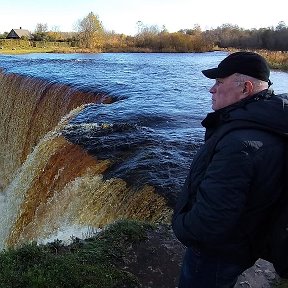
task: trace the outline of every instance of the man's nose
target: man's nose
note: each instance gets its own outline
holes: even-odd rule
[[[216,92],[216,89],[214,84],[210,89],[209,92],[213,94],[214,93]]]

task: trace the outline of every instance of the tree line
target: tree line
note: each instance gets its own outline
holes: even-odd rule
[[[288,51],[288,26],[281,20],[276,27],[272,27],[248,30],[241,28],[236,25],[228,24],[224,24],[214,29],[202,31],[199,25],[194,25],[194,27],[189,29],[182,29],[177,32],[169,33],[165,26],[161,28],[155,25],[149,26],[140,21],[137,22],[138,30],[135,36],[131,36],[123,34],[118,34],[112,31],[106,31],[98,16],[91,11],[87,16],[77,22],[76,32],[62,33],[56,28],[49,31],[47,24],[37,24],[35,31],[32,35],[32,40],[37,41],[50,41],[67,42],[70,46],[77,47],[94,51],[113,52],[138,52],[201,52],[224,48],[246,49],[255,50],[263,49],[273,51]],[[0,38],[5,38],[8,33],[4,33]]]

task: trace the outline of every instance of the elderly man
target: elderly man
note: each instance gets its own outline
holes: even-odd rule
[[[274,94],[272,90],[268,89],[271,83],[269,79],[270,71],[268,64],[262,56],[251,52],[237,52],[229,55],[215,68],[201,71],[205,76],[216,81],[211,88],[213,112],[208,114],[201,124],[206,128],[205,142],[194,158],[187,178],[175,208],[172,224],[175,235],[187,247],[181,270],[179,288],[226,288],[234,286],[239,275],[245,270],[253,265],[258,258],[261,247],[261,239],[265,232],[265,224],[271,212],[283,189],[284,143],[281,137],[271,131],[275,129],[288,132],[288,111],[284,107],[282,99]]]

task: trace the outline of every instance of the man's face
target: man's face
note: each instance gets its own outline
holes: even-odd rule
[[[245,95],[243,95],[243,85],[237,81],[236,75],[234,74],[233,74],[225,78],[219,78],[215,80],[215,84],[213,85],[209,91],[212,95],[212,109],[215,111],[235,103],[239,101],[244,98],[245,98]]]

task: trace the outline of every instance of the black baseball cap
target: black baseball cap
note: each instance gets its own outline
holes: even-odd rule
[[[202,72],[205,76],[211,79],[221,78],[225,78],[235,73],[238,73],[250,76],[257,79],[270,83],[269,77],[270,75],[270,69],[268,64],[264,57],[256,53],[243,51],[244,52],[236,52],[231,54],[219,63],[218,67],[210,69],[204,70]]]

